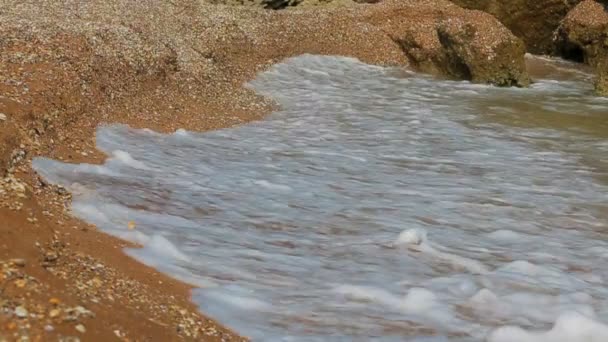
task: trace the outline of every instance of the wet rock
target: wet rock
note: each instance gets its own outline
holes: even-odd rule
[[[553,33],[559,26],[561,21],[573,7],[582,1],[580,0],[510,0],[506,1],[502,0],[451,0],[456,4],[465,8],[472,9],[481,10],[491,14],[497,18],[515,34],[524,41],[528,51],[537,54],[546,54],[554,51]]]
[[[588,64],[594,68],[597,73],[596,84],[596,90],[599,95],[608,96],[608,13],[607,4],[599,1],[591,0],[585,0],[568,13],[567,17],[564,19],[557,32],[557,41],[559,45],[559,50],[562,56],[566,58],[571,59]]]
[[[446,74],[455,76],[462,79],[469,79],[474,82],[494,84],[500,86],[529,86],[529,78],[525,70],[524,62],[525,48],[522,42],[515,37],[511,37],[504,31],[500,41],[489,49],[484,51],[484,36],[486,32],[480,31],[475,24],[469,23],[464,24],[457,21],[449,21],[439,28],[438,33],[441,44],[444,48],[446,59],[445,65]]]
[[[523,42],[512,34],[507,28],[490,15],[472,11],[462,10],[455,15],[444,19],[440,15],[437,21],[427,24],[429,27],[422,31],[419,27],[410,28],[408,24],[391,22],[384,27],[391,32],[393,41],[397,42],[415,67],[424,72],[441,75],[446,75],[452,78],[470,80],[474,82],[494,84],[500,86],[519,86],[524,87],[530,84],[529,77],[525,69],[525,48]]]

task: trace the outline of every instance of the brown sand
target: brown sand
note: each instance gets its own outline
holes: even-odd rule
[[[69,216],[70,195],[63,189],[43,183],[31,169],[31,157],[46,156],[70,162],[101,162],[105,157],[95,149],[94,135],[97,125],[116,122],[167,132],[180,128],[200,131],[232,126],[261,118],[273,108],[270,103],[242,87],[243,83],[268,66],[287,57],[305,53],[349,55],[370,63],[407,66],[409,62],[401,47],[387,29],[413,35],[421,46],[435,46],[432,26],[447,18],[487,22],[487,15],[463,10],[445,1],[419,0],[386,1],[377,5],[359,5],[338,9],[293,10],[281,13],[208,4],[198,1],[147,0],[33,1],[0,0],[0,305],[0,340],[71,341],[104,341],[241,340],[237,336],[200,314],[189,300],[190,286],[171,279],[126,257],[121,250],[131,244],[98,232],[96,228]],[[493,36],[488,35],[483,42],[491,47]]]

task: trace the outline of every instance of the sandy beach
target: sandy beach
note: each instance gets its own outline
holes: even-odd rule
[[[438,44],[437,32],[448,32],[459,25],[472,25],[488,34],[473,43],[488,49],[477,49],[493,59],[497,46],[514,37],[486,13],[462,9],[446,1],[388,1],[377,4],[348,4],[344,7],[301,9],[277,12],[254,8],[241,8],[194,1],[159,1],[138,2],[122,0],[77,2],[52,0],[31,2],[0,0],[0,309],[0,341],[112,341],[172,341],[177,340],[226,341],[243,339],[200,313],[190,299],[191,286],[172,279],[127,257],[122,249],[133,246],[70,216],[70,194],[64,189],[44,183],[31,168],[32,157],[43,156],[74,163],[100,163],[106,157],[95,149],[95,131],[100,124],[120,123],[167,133],[180,129],[203,131],[234,126],[261,119],[272,110],[275,105],[242,86],[259,72],[285,58],[305,53],[352,56],[369,63],[417,68],[450,76],[450,67],[442,67],[442,58],[458,53]],[[509,85],[527,81],[522,61],[495,62],[509,74],[492,79]],[[125,229],[137,229],[137,222],[124,222]],[[404,42],[413,43],[404,51]]]

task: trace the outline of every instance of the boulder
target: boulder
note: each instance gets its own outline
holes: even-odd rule
[[[456,4],[465,8],[472,9],[481,10],[491,14],[497,18],[517,36],[521,38],[526,45],[527,51],[537,54],[545,54],[552,53],[554,49],[553,38],[553,34],[560,24],[561,21],[573,7],[577,5],[582,0],[451,0]]]
[[[383,24],[384,31],[389,33],[394,41],[398,43],[414,67],[424,72],[448,76],[452,78],[470,80],[477,83],[486,83],[502,86],[527,86],[530,81],[525,68],[525,47],[522,41],[511,33],[508,29],[492,16],[479,11],[464,10],[456,6],[439,10],[435,7],[428,8],[426,13],[420,5],[416,12],[419,16],[410,18],[401,13],[401,17],[388,17],[387,23]]]
[[[608,96],[608,9],[606,4],[595,0],[585,0],[571,10],[561,24],[557,32],[557,41],[560,53],[565,57],[586,63],[593,67],[597,71],[596,85],[596,89],[599,94]]]

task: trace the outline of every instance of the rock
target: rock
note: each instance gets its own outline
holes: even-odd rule
[[[3,113],[0,113],[0,122],[8,120],[7,119],[7,115]]]
[[[25,318],[28,316],[28,312],[23,306],[19,306],[15,308],[14,312],[17,317],[21,318]]]
[[[49,311],[49,316],[50,318],[54,318],[58,317],[61,313],[61,310],[59,309],[53,309]]]
[[[559,51],[565,58],[571,59],[588,64],[596,70],[597,76],[595,85],[597,93],[600,95],[608,96],[608,10],[605,4],[594,0],[585,0],[568,13],[566,17],[562,22],[556,34]]]
[[[263,0],[261,2],[264,8],[269,9],[277,10],[279,9],[283,9],[299,5],[302,1],[303,0]]]
[[[85,308],[81,306],[78,306],[73,309],[79,316],[93,316],[93,313]]]
[[[58,259],[58,255],[56,252],[50,251],[46,253],[45,252],[44,261],[49,262],[54,262]]]
[[[608,96],[608,61],[605,60],[602,64],[598,65],[597,70],[597,78],[595,84],[595,88],[598,95],[607,96]]]
[[[16,259],[11,259],[10,262],[14,265],[20,267],[25,267],[26,263],[26,260],[24,259],[18,258]]]
[[[79,324],[75,326],[75,329],[79,332],[84,334],[86,331],[86,329],[84,325],[80,324]]]
[[[547,54],[554,51],[553,33],[559,26],[561,21],[573,7],[582,1],[579,0],[467,0],[450,0],[458,5],[468,9],[474,9],[484,11],[493,15],[512,31],[515,35],[521,38],[524,42],[528,51],[537,54]]]
[[[501,32],[501,40],[494,45],[487,46],[485,35],[490,32],[480,32],[476,25],[469,23],[465,24],[454,20],[450,21],[439,27],[438,33],[439,39],[445,51],[446,60],[444,64],[446,68],[446,74],[455,76],[460,79],[468,79],[474,82],[483,83],[489,83],[500,86],[528,86],[530,82],[524,66],[525,47],[519,39],[509,36],[506,31]]]
[[[487,83],[502,86],[528,86],[530,81],[526,71],[524,58],[525,50],[523,42],[512,34],[507,28],[490,15],[481,12],[464,10],[456,7],[450,11],[450,16],[438,15],[435,21],[427,24],[424,30],[408,21],[393,20],[384,25],[384,30],[390,32],[393,40],[397,42],[414,66],[421,71],[441,75],[445,75],[458,79],[470,80],[477,83]]]
[[[253,54],[246,49],[235,52],[235,59],[279,60],[283,58],[304,53],[350,56],[371,64],[408,65],[425,72],[478,82],[506,86],[510,85],[525,86],[529,83],[524,61],[525,48],[523,42],[514,35],[494,17],[486,13],[464,9],[447,0],[385,0],[373,5],[359,5],[352,2],[344,8],[337,4],[345,0],[318,0],[319,5],[324,5],[323,10],[281,11],[259,14],[267,17],[268,22],[259,27],[259,36],[274,36],[272,53],[257,46],[250,47]],[[210,0],[216,3],[225,3],[251,5],[247,0]],[[302,0],[298,7],[309,6],[310,1]],[[295,22],[305,22],[305,25],[294,25]],[[290,51],[286,55],[281,51]]]

